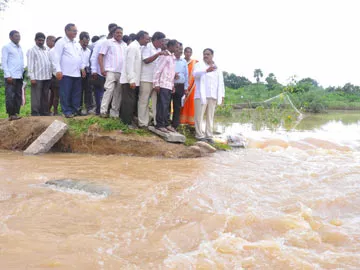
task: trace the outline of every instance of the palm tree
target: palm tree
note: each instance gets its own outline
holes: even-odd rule
[[[260,78],[264,77],[263,76],[263,71],[262,73],[261,69],[255,69],[254,72],[254,78],[256,78],[256,82],[258,83],[260,82]]]

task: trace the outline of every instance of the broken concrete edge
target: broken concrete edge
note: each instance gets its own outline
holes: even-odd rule
[[[53,146],[53,145],[61,139],[64,135],[68,129],[68,125],[63,122],[58,120],[54,120],[40,136],[24,151],[24,155],[35,155],[48,152]]]
[[[165,133],[157,129],[153,126],[149,126],[148,129],[152,132],[159,136],[163,139],[168,142],[179,143],[185,143],[186,139],[186,137],[180,133],[174,132]]]

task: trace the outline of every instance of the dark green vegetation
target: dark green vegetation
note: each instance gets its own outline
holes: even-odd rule
[[[226,87],[225,105],[239,105],[242,107],[256,108],[258,106],[269,107],[273,107],[272,102],[264,103],[262,102],[285,92],[293,102],[295,106],[303,112],[319,113],[328,110],[343,109],[360,110],[360,86],[356,86],[350,83],[348,83],[341,87],[334,87],[332,86],[325,88],[319,85],[317,81],[311,78],[305,78],[298,81],[293,77],[287,85],[281,85],[277,80],[275,75],[271,73],[265,78],[265,82],[261,82],[264,73],[259,69],[254,70],[254,77],[258,83],[252,83],[247,78],[230,73],[224,72],[224,79]],[[224,109],[218,109],[219,115],[227,115],[223,113]],[[273,102],[280,104],[281,100],[275,99]]]

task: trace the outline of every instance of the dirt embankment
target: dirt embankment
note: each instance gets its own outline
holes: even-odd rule
[[[113,154],[139,156],[148,157],[189,158],[197,157],[201,156],[201,152],[192,147],[188,147],[181,144],[177,144],[167,143],[155,135],[146,136],[142,136],[134,134],[123,134],[117,131],[107,132],[90,131],[80,136],[77,136],[68,131],[60,141],[56,143],[52,149],[53,152],[85,153],[109,155]],[[9,121],[6,119],[0,119],[0,149],[19,151],[23,151],[56,119],[63,120],[63,117],[28,117],[13,121]]]

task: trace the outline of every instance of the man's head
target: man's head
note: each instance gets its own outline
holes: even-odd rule
[[[117,24],[115,23],[110,23],[108,26],[108,31],[109,33],[113,31],[113,29],[117,27]]]
[[[188,47],[187,46],[184,50],[184,55],[186,60],[190,60],[190,59],[192,55],[192,48]]]
[[[79,36],[79,42],[83,49],[85,49],[89,44],[90,38],[89,33],[84,31],[85,32],[81,32]]]
[[[163,47],[164,39],[166,38],[165,34],[164,34],[161,32],[155,32],[152,37],[152,42],[155,48],[158,49]]]
[[[77,29],[75,25],[76,24],[70,23],[65,26],[65,33],[67,37],[71,40],[74,40],[77,35]]]
[[[136,39],[139,43],[142,46],[146,46],[149,41],[150,43],[150,38],[148,33],[145,31],[141,31],[143,30],[139,31],[136,35]]]
[[[18,31],[14,30],[13,30],[9,33],[9,37],[12,42],[16,44],[18,44],[20,40],[20,33]]]
[[[211,63],[213,60],[214,51],[212,49],[208,48],[206,48],[205,50],[204,48],[203,54],[203,58],[204,62],[209,63]]]
[[[100,37],[96,35],[95,37],[94,35],[91,39],[91,42],[94,43],[100,39]]]
[[[37,34],[36,32],[35,38],[35,42],[38,47],[42,48],[44,47],[45,39],[45,35],[43,33],[39,32]]]
[[[130,40],[130,43],[135,40],[136,40],[136,34],[135,33],[131,33],[129,36]]]
[[[167,45],[169,41],[170,40],[165,38],[163,41],[163,43],[161,49],[163,51],[167,49]]]
[[[175,53],[177,50],[178,46],[178,42],[175,40],[169,40],[167,44],[167,50],[171,53]]]
[[[123,31],[122,27],[117,26],[117,27],[113,29],[113,37],[116,41],[121,42],[123,35]]]
[[[47,36],[46,40],[46,44],[49,49],[50,47],[50,49],[54,47],[55,43],[55,38],[56,40],[55,36],[50,35],[48,36]]]
[[[183,52],[183,46],[181,42],[178,42],[177,51],[175,52],[175,56],[178,60],[180,58]]]
[[[123,39],[122,37],[123,42],[127,44],[128,46],[131,42],[130,37],[127,35],[123,35]]]

